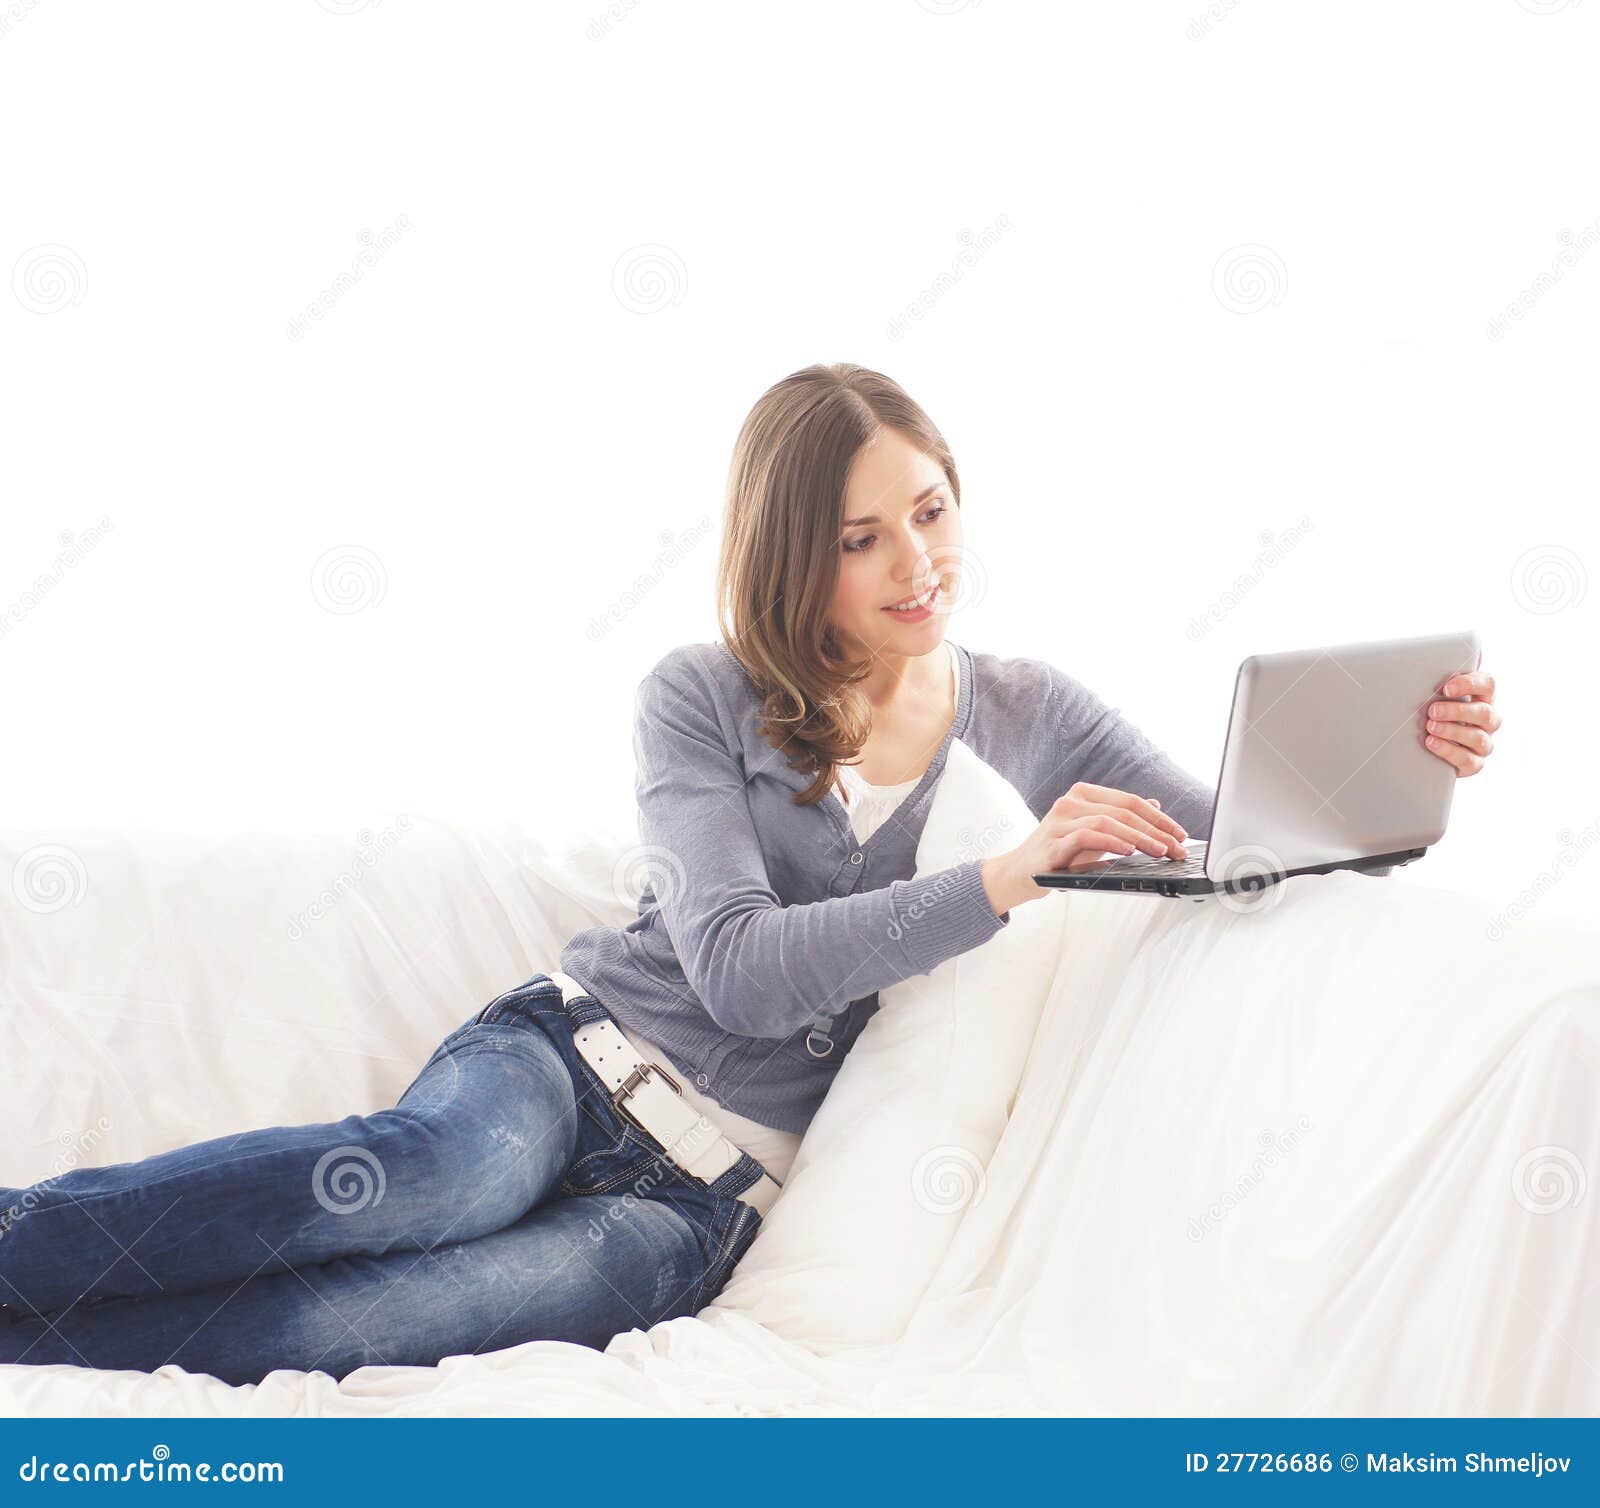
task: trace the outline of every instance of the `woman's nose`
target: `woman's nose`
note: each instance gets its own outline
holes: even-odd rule
[[[914,590],[917,581],[926,579],[933,569],[933,562],[919,542],[908,542],[896,563],[895,580],[907,584],[908,590]]]

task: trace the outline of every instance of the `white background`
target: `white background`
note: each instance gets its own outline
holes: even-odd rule
[[[397,812],[561,823],[588,802],[632,820],[632,688],[669,647],[716,636],[711,595],[726,466],[740,420],[767,385],[811,361],[853,360],[894,375],[945,430],[962,471],[966,538],[987,587],[950,629],[969,648],[1046,658],[1086,682],[1206,782],[1214,780],[1236,666],[1246,653],[1476,627],[1505,722],[1487,771],[1459,784],[1445,842],[1391,882],[1445,884],[1591,916],[1600,897],[1595,756],[1597,315],[1600,311],[1600,4],[1267,5],[894,3],[549,5],[34,3],[0,11],[0,339],[3,343],[0,677],[6,700],[3,825],[358,830]]]

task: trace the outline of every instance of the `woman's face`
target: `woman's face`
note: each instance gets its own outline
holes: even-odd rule
[[[840,568],[828,618],[837,633],[863,650],[916,657],[930,652],[943,641],[947,616],[957,591],[963,533],[959,508],[943,467],[893,429],[885,429],[857,455],[847,482],[839,547]],[[907,614],[890,610],[892,605],[932,594],[931,609]]]

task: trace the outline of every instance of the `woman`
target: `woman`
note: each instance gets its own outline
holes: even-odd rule
[[[1048,895],[1030,876],[1046,868],[1083,869],[1110,853],[1182,857],[1187,835],[1208,836],[1210,793],[1083,686],[1043,661],[979,654],[947,641],[943,625],[961,590],[962,532],[958,470],[938,429],[893,381],[857,366],[807,367],[768,390],[746,419],[733,456],[718,585],[723,643],[680,646],[639,683],[636,729],[640,829],[650,876],[634,922],[573,937],[554,972],[533,974],[449,1034],[393,1108],[332,1123],[255,1130],[112,1167],[78,1169],[28,1189],[0,1191],[0,1362],[150,1369],[169,1363],[248,1383],[279,1367],[344,1375],[362,1364],[416,1364],[548,1338],[604,1347],[615,1333],[697,1311],[715,1297],[757,1232],[811,1117],[885,987],[979,945],[1008,923],[1010,909]],[[960,737],[1026,796],[1039,823],[1012,851],[911,881],[918,839],[952,740]],[[1465,776],[1481,770],[1499,724],[1489,675],[1452,677],[1427,729],[1426,746]]]

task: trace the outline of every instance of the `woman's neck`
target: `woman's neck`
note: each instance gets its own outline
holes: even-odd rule
[[[873,671],[857,688],[874,714],[892,715],[903,707],[928,703],[949,706],[951,647],[942,639],[937,648],[921,656],[875,654]]]

